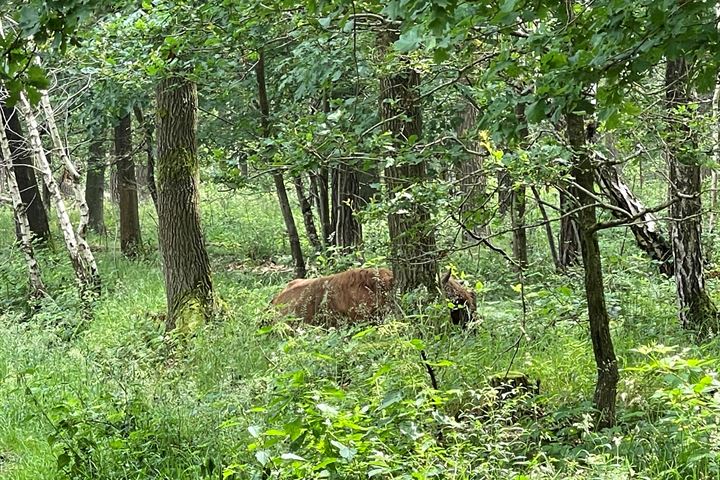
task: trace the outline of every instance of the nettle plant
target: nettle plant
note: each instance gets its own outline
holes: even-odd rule
[[[641,408],[628,410],[626,420],[632,428],[623,443],[628,455],[651,468],[653,463],[671,466],[681,478],[699,478],[719,475],[720,469],[717,453],[717,446],[720,439],[720,381],[716,370],[717,360],[691,357],[692,353],[687,349],[678,352],[676,346],[653,345],[635,348],[635,352],[645,357],[645,361],[625,370],[634,373],[639,385],[636,400],[628,402]]]
[[[426,366],[419,353],[429,347],[424,341],[413,337],[398,338],[408,328],[407,324],[391,323],[381,326],[323,336],[313,328],[287,340],[281,353],[276,354],[272,363],[283,366],[269,380],[267,397],[248,412],[248,441],[240,448],[238,461],[225,468],[225,478],[439,478],[453,469],[461,479],[480,466],[511,470],[527,459],[527,432],[517,420],[521,412],[528,412],[526,399],[519,398],[503,403],[496,392],[486,385],[474,390],[431,388]],[[436,374],[456,365],[452,362],[440,359],[426,362]]]

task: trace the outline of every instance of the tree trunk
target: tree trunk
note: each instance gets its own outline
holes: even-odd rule
[[[274,173],[273,178],[282,214],[285,224],[291,249],[291,253],[294,263],[294,270],[295,278],[305,278],[306,274],[306,269],[299,236],[294,220],[283,177],[281,173]]]
[[[155,158],[153,144],[153,133],[154,127],[149,119],[145,119],[141,107],[135,106],[133,110],[136,119],[143,131],[144,137],[144,146],[147,157],[146,181],[148,190],[156,210],[157,212],[157,191],[155,179]],[[247,177],[247,172],[243,175]]]
[[[304,259],[299,237],[283,178],[282,173],[274,173],[273,178],[280,207],[285,224],[291,249],[291,254],[293,258],[295,266],[295,274],[296,278],[304,278],[306,275],[306,271]],[[260,49],[258,62],[255,67],[256,79],[258,86],[258,100],[261,116],[261,123],[262,133],[265,138],[270,138],[271,135],[269,102],[265,74],[265,60],[264,51]]]
[[[332,216],[334,228],[334,244],[342,254],[348,254],[359,247],[362,242],[362,227],[353,213],[359,208],[359,185],[357,173],[349,165],[341,165],[333,168],[333,209]]]
[[[571,267],[577,265],[580,248],[580,237],[575,213],[569,213],[577,208],[577,204],[576,199],[578,195],[577,189],[569,185],[566,189],[561,189],[559,194],[561,218],[560,226],[559,255],[560,264],[563,270]]]
[[[98,234],[105,235],[106,229],[104,219],[104,195],[106,163],[105,157],[104,140],[101,138],[94,138],[91,143],[89,149],[88,165],[86,177],[86,187],[85,194],[89,212],[89,219],[88,228]]]
[[[528,260],[527,237],[525,224],[526,202],[526,187],[522,185],[514,188],[512,192],[512,200],[511,219],[513,232],[512,243],[513,257],[519,268],[525,268],[528,264]]]
[[[527,236],[525,225],[526,201],[526,188],[524,184],[512,185],[516,182],[511,182],[511,222],[513,230],[512,242],[513,256],[518,269],[523,269],[527,267],[528,263]],[[516,108],[516,116],[520,125],[519,135],[521,144],[528,143],[529,132],[523,104],[518,104]]]
[[[199,205],[199,165],[196,140],[197,116],[197,92],[195,83],[178,76],[172,76],[159,82],[156,92],[157,118],[157,158],[158,232],[160,249],[164,262],[164,271],[168,311],[167,324],[168,329],[192,330],[209,318],[213,310],[214,302],[209,260],[202,232]]]
[[[555,238],[552,229],[552,225],[539,192],[535,186],[531,186],[531,189],[544,223],[549,248],[555,269],[558,272],[562,271],[562,266],[560,262],[555,242]]]
[[[320,167],[317,172],[311,172],[310,177],[311,187],[322,229],[322,242],[325,247],[329,246],[333,237],[332,223],[331,220],[329,200],[328,171],[326,167]]]
[[[459,188],[462,195],[462,203],[460,207],[460,217],[464,225],[470,227],[475,234],[481,236],[487,236],[487,222],[484,215],[479,215],[487,202],[487,181],[483,167],[483,157],[479,155],[468,154],[466,158],[455,167],[455,175],[459,184]],[[470,139],[476,136],[475,128],[477,121],[477,112],[475,106],[469,103],[462,114],[462,121],[457,130],[457,136],[465,141],[469,149],[473,151],[479,151],[481,147],[478,141]],[[474,241],[473,237],[466,235],[467,240]]]
[[[664,275],[669,277],[673,276],[673,259],[671,246],[662,233],[660,224],[654,214],[646,213],[632,222],[629,226],[636,240],[636,245],[658,264],[659,271]],[[628,219],[635,216],[646,208],[622,180],[615,166],[609,165],[600,165],[595,172],[597,181],[603,194],[607,196],[614,205],[629,213],[630,217],[616,210],[611,210],[612,215],[619,219]]]
[[[594,193],[594,176],[592,163],[585,142],[585,128],[583,118],[575,113],[566,114],[568,141],[573,150],[573,159],[572,176],[579,187],[577,201],[580,208],[577,215],[582,256],[585,274],[584,279],[591,336],[597,371],[597,380],[594,398],[594,405],[597,411],[596,424],[598,428],[612,427],[615,421],[617,384],[619,379],[619,374],[610,331],[609,319],[605,303],[601,258],[596,228],[595,200],[587,192]]]
[[[498,213],[503,217],[512,207],[512,180],[507,168],[500,168],[496,174],[498,186],[497,188],[498,202]]]
[[[119,194],[121,251],[128,258],[137,257],[141,245],[141,236],[138,205],[138,196],[135,167],[132,155],[131,115],[126,113],[119,121],[114,130],[114,137],[118,187]]]
[[[358,208],[362,208],[369,204],[373,197],[379,193],[379,190],[376,185],[380,183],[379,171],[376,165],[372,165],[366,170],[362,170],[358,171],[357,168],[354,172],[357,177],[357,181],[359,185],[358,190]]]
[[[713,127],[714,139],[713,154],[716,165],[720,165],[720,71],[717,77],[712,103],[713,119]],[[718,203],[718,175],[717,166],[711,170],[710,204],[710,208],[708,224],[708,230],[711,234],[715,228]],[[716,4],[716,14],[720,17],[720,4]]]
[[[45,289],[41,276],[40,268],[35,258],[32,243],[32,234],[26,213],[28,208],[23,201],[14,170],[11,166],[11,160],[13,156],[10,148],[10,144],[6,132],[6,128],[0,128],[0,151],[2,154],[2,166],[1,170],[3,179],[11,196],[15,218],[20,235],[20,246],[24,256],[28,270],[29,283],[31,296],[38,299],[44,295]],[[12,115],[17,115],[13,110]]]
[[[59,129],[56,123],[53,109],[50,103],[48,92],[42,92],[41,101],[41,105],[54,148],[61,160],[64,169],[62,177],[64,184],[71,190],[80,214],[80,220],[76,232],[76,234],[80,243],[85,243],[85,238],[89,221],[89,212],[84,193],[81,187],[81,180],[80,175],[77,169],[70,159],[66,146],[63,142]],[[90,251],[88,245],[87,249],[79,249],[82,256]],[[85,260],[94,262],[93,258],[88,258]]]
[[[40,190],[29,148],[23,136],[22,126],[16,109],[2,106],[2,121],[5,126],[4,131],[8,141],[15,177],[21,196],[33,241],[40,244],[45,244],[50,238],[50,229],[47,214],[41,199]]]
[[[308,239],[316,252],[322,252],[322,244],[318,236],[313,214],[312,207],[305,193],[305,189],[303,184],[301,175],[297,175],[293,179],[305,226]]]
[[[83,236],[74,230],[59,187],[53,176],[52,171],[45,155],[36,118],[31,106],[25,94],[21,92],[20,99],[20,106],[27,125],[34,163],[41,173],[55,203],[56,213],[65,242],[77,279],[81,298],[87,306],[92,299],[92,295],[98,294],[100,289],[100,278],[93,254]]]
[[[392,166],[385,167],[386,186],[391,202],[397,204],[396,212],[389,214],[388,220],[391,249],[391,260],[395,281],[395,287],[402,292],[410,291],[420,286],[426,286],[431,292],[436,290],[438,276],[435,239],[430,214],[426,207],[412,196],[408,198],[405,194],[415,184],[426,181],[426,166],[424,162],[405,163],[401,155]],[[421,107],[419,93],[420,77],[419,72],[413,69],[407,57],[399,56],[394,73],[380,78],[380,116],[384,126],[393,136],[398,151],[420,138],[422,131]],[[396,34],[387,31],[380,33],[380,44],[382,51],[386,51],[397,38]]]
[[[679,309],[679,318],[683,328],[696,330],[702,335],[712,331],[717,332],[717,310],[707,293],[704,281],[701,236],[702,219],[700,166],[695,156],[697,152],[697,143],[691,127],[691,119],[680,110],[689,103],[688,66],[685,59],[667,60],[665,76],[666,102],[668,113],[667,155],[669,163],[669,176],[671,193],[680,199],[671,206],[671,237],[674,260],[674,270]]]

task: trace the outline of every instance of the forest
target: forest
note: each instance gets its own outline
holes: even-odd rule
[[[718,171],[720,167],[720,3],[690,0],[308,0],[2,0],[0,12],[0,479],[720,479],[720,294]]]

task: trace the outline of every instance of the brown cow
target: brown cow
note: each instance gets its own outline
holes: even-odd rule
[[[393,273],[386,269],[357,268],[332,275],[313,279],[297,279],[290,282],[285,289],[272,300],[272,304],[278,307],[281,314],[292,314],[303,319],[306,323],[337,326],[340,320],[345,320],[349,323],[375,319],[379,317],[388,310],[389,296],[393,286]]]
[[[386,269],[357,268],[332,275],[313,279],[297,279],[292,281],[272,301],[272,305],[278,307],[280,313],[286,315],[291,314],[300,318],[308,324],[320,324],[337,327],[339,319],[351,323],[378,319],[390,310],[390,296],[393,286],[393,273]],[[452,323],[464,327],[472,320],[476,309],[475,295],[452,277],[449,270],[443,277],[441,283],[445,295],[455,306],[451,312]]]

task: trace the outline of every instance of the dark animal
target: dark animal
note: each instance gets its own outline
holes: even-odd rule
[[[468,323],[474,319],[477,307],[476,302],[476,293],[466,288],[459,282],[452,277],[450,269],[441,279],[441,284],[445,295],[454,306],[451,312],[451,319],[454,325],[458,325],[464,328]]]

